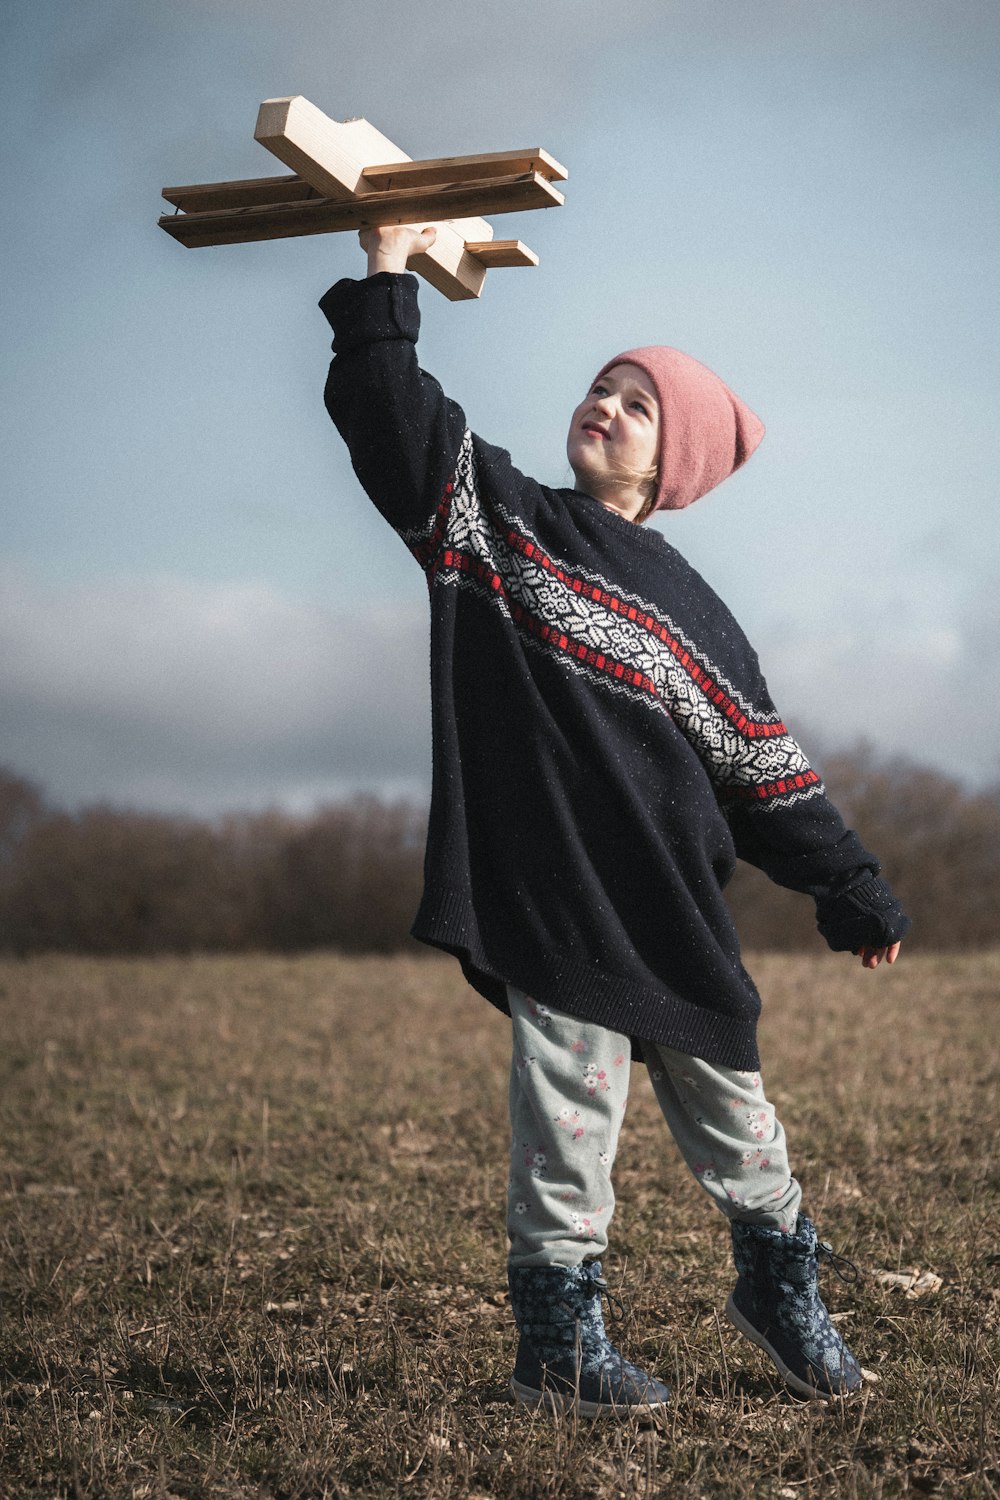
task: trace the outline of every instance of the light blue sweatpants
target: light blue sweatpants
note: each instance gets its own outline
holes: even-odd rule
[[[612,1171],[628,1093],[631,1053],[629,1037],[541,1005],[516,987],[507,985],[513,1028],[510,1106],[512,1137],[508,1216],[511,1265],[573,1265],[605,1253],[614,1202]],[[725,1216],[794,1232],[802,1191],[789,1169],[784,1131],[765,1095],[760,1073],[731,1070],[657,1043],[643,1042],[643,1051],[659,1105],[686,1163]]]

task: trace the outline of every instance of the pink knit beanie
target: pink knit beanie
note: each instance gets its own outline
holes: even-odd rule
[[[628,363],[640,367],[652,381],[658,395],[660,410],[660,436],[658,485],[652,509],[680,509],[690,504],[727,478],[748,459],[764,436],[764,424],[712,371],[687,354],[667,346],[648,346],[625,351],[603,365],[595,381],[616,365]]]

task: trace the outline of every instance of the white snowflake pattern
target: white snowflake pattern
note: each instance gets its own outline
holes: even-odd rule
[[[789,733],[747,736],[733,727],[726,700],[760,725],[779,725],[774,707],[749,704],[715,664],[705,659],[670,617],[638,597],[626,594],[592,570],[562,567],[556,559],[549,559],[518,518],[498,507],[499,517],[522,536],[523,547],[510,544],[506,531],[487,516],[479,499],[471,437],[467,433],[457,467],[447,526],[447,543],[457,553],[471,555],[501,581],[502,589],[482,584],[458,566],[440,569],[437,578],[482,590],[510,618],[511,602],[592,652],[616,658],[654,683],[655,695],[635,687],[564,652],[559,657],[569,669],[596,677],[611,691],[624,692],[654,710],[667,712],[694,748],[719,791],[755,788],[810,772],[809,763]],[[818,781],[760,802],[762,810],[824,794],[823,784]],[[666,632],[690,658],[687,666],[679,660],[660,632]],[[694,667],[714,685],[709,693],[693,678]],[[526,636],[537,648],[551,650],[532,636]],[[714,701],[716,689],[725,695],[721,704]]]

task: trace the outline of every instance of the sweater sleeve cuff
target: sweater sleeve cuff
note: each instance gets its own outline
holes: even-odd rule
[[[884,880],[872,874],[868,879],[832,895],[819,898],[816,903],[818,929],[832,950],[853,952],[862,947],[887,947],[905,937],[912,924]]]
[[[334,331],[333,352],[339,356],[368,344],[386,340],[405,339],[416,344],[419,331],[418,284],[416,276],[409,273],[399,274],[380,272],[362,280],[342,279],[326,292],[319,305]]]

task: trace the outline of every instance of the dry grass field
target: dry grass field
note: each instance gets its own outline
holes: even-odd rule
[[[558,1421],[514,1409],[505,1394],[515,1341],[505,1291],[506,1022],[466,988],[452,960],[252,957],[131,960],[44,958],[0,964],[2,1265],[0,1495],[22,1497],[318,1500],[322,1497],[733,1497],[999,1496],[1000,1241],[997,1216],[997,1031],[1000,955],[906,956],[871,975],[843,957],[760,957],[748,962],[765,996],[764,1068],[820,1233],[860,1265],[864,1280],[850,1288],[826,1273],[827,1300],[874,1381],[848,1403],[803,1404],[773,1384],[770,1365],[719,1316],[732,1280],[727,1227],[683,1168],[638,1065],[617,1178],[620,1197],[606,1273],[627,1302],[619,1342],[674,1384],[675,1405],[660,1426]],[[879,1275],[912,1267],[931,1274],[915,1297]]]

